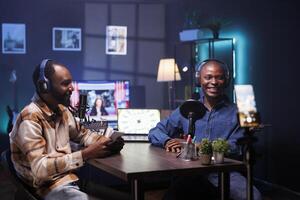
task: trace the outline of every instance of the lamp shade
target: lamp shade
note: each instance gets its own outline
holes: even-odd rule
[[[176,81],[181,80],[181,77],[179,71],[178,66],[175,62],[175,59],[171,58],[166,58],[168,59],[161,59],[159,63],[157,79],[158,82],[172,81]]]

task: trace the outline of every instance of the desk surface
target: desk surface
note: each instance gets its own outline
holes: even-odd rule
[[[176,153],[166,152],[163,148],[155,147],[148,143],[125,143],[124,147],[120,153],[106,158],[98,159],[94,159],[89,161],[90,164],[98,168],[122,179],[128,181],[134,178],[138,178],[140,179],[159,175],[160,176],[181,175],[186,174],[201,173],[216,172],[221,171],[226,172],[236,170],[244,170],[245,166],[242,162],[230,159],[225,158],[225,162],[223,164],[201,165],[200,160],[189,161],[185,161],[176,157]]]

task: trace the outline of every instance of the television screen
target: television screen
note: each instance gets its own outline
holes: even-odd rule
[[[79,94],[87,94],[87,106],[88,108],[86,114],[89,118],[97,121],[106,120],[109,122],[109,125],[116,126],[117,118],[117,114],[118,108],[129,108],[129,81],[123,80],[117,80],[113,81],[77,81],[73,82],[74,90],[71,97],[71,106],[76,107],[79,103]]]

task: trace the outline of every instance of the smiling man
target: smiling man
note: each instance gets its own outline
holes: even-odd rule
[[[214,59],[210,59],[204,61],[198,65],[196,73],[197,84],[201,87],[200,97],[199,101],[203,103],[206,109],[204,116],[195,122],[195,141],[198,142],[205,138],[212,140],[219,138],[224,138],[230,143],[230,154],[238,154],[239,152],[236,142],[238,138],[242,137],[244,131],[239,125],[237,117],[237,108],[235,104],[230,103],[224,92],[230,80],[229,72],[227,66],[221,61]],[[179,107],[170,114],[170,116],[158,123],[157,126],[150,130],[149,135],[149,139],[152,144],[166,149],[166,151],[175,152],[180,152],[181,148],[180,142],[177,138],[188,133],[188,119],[185,118],[180,114]],[[189,199],[188,194],[191,198],[195,195],[205,197],[202,199],[214,199],[215,189],[218,183],[217,176],[216,174],[210,174],[206,177],[201,177],[198,175],[191,177],[175,178],[164,199]],[[234,172],[230,176],[231,184],[230,197],[235,200],[246,199],[246,180],[241,174]],[[259,191],[254,187],[254,199],[261,199]]]
[[[225,98],[224,95],[224,90],[227,85],[229,80],[228,69],[220,63],[214,60],[210,61],[208,61],[203,64],[199,66],[198,73],[201,75],[198,78],[200,79],[200,83],[204,97],[203,102],[206,107],[210,110],[211,110],[220,102]]]
[[[75,170],[81,167],[88,159],[105,157],[118,152],[122,149],[124,142],[121,137],[114,142],[111,139],[86,129],[79,125],[68,109],[70,102],[70,97],[73,90],[71,73],[64,65],[52,60],[45,59],[35,69],[33,73],[33,80],[36,90],[31,103],[24,108],[19,115],[13,128],[10,134],[10,143],[13,163],[19,177],[23,179],[41,198],[48,200],[56,199],[71,200],[77,199],[84,200],[90,199],[90,196],[80,190],[77,184],[78,179]],[[85,148],[73,152],[70,145],[70,141],[77,142],[83,145]]]

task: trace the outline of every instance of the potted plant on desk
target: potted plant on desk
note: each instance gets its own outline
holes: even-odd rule
[[[211,163],[212,151],[212,145],[211,141],[207,138],[203,138],[199,144],[198,143],[199,152],[199,156],[201,164],[208,165]]]
[[[227,141],[225,139],[219,138],[215,140],[212,143],[212,149],[215,163],[218,164],[223,163],[224,161],[224,154],[226,154],[227,153],[229,149],[229,145]]]

